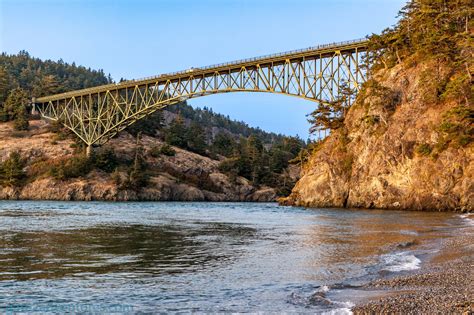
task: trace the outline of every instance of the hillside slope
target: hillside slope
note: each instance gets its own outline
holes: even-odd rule
[[[0,123],[0,160],[6,160],[12,152],[19,152],[26,161],[24,168],[26,172],[21,185],[0,187],[0,199],[61,200],[157,200],[203,201],[273,201],[276,197],[275,189],[263,186],[257,189],[246,179],[241,177],[231,178],[218,170],[219,161],[174,147],[176,154],[172,156],[161,155],[157,157],[150,156],[150,149],[163,143],[158,138],[143,136],[141,143],[150,177],[147,186],[140,189],[121,188],[114,176],[125,176],[125,171],[121,170],[111,173],[95,169],[86,175],[74,178],[56,179],[44,170],[56,164],[64,163],[75,155],[74,142],[68,138],[58,139],[57,135],[51,132],[43,120],[30,121],[30,131],[13,131],[12,123]],[[110,141],[103,149],[111,150],[126,164],[130,164],[136,147],[136,139],[124,131],[119,137]]]

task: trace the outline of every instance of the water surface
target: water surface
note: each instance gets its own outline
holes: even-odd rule
[[[369,210],[282,208],[272,203],[170,203],[39,202],[2,201],[0,205],[0,312],[11,310],[38,311],[65,311],[64,307],[85,311],[95,306],[99,311],[172,312],[240,312],[251,311],[342,312],[350,308],[351,298],[340,293],[346,288],[364,283],[373,278],[406,272],[420,267],[425,256],[437,250],[437,239],[450,236],[463,220],[455,214]]]

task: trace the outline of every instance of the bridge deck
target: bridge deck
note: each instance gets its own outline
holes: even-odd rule
[[[37,103],[46,103],[51,101],[69,99],[69,98],[104,92],[111,90],[120,90],[125,88],[150,84],[154,84],[157,82],[169,81],[174,81],[192,76],[205,76],[212,75],[217,71],[239,71],[242,66],[250,67],[259,65],[284,63],[288,59],[294,60],[297,59],[322,57],[333,54],[337,51],[346,52],[350,52],[355,50],[364,51],[367,49],[367,39],[359,39],[350,41],[320,45],[303,49],[246,59],[225,63],[196,68],[139,79],[135,80],[129,80],[119,83],[98,86],[39,98],[34,101]]]

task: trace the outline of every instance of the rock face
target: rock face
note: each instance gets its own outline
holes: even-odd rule
[[[257,188],[251,185],[247,179],[240,177],[230,178],[218,170],[219,161],[184,150],[175,147],[176,156],[162,156],[154,158],[147,154],[147,163],[153,169],[149,186],[138,191],[119,189],[112,178],[111,174],[95,170],[83,177],[66,180],[56,180],[48,176],[30,179],[20,188],[0,187],[0,199],[57,200],[93,200],[130,201],[134,200],[149,201],[275,201],[276,194],[274,189],[266,187]],[[44,159],[48,161],[73,155],[72,140],[55,140],[55,134],[49,132],[43,121],[30,121],[30,132],[14,132],[10,123],[0,123],[0,160],[6,159],[12,151],[18,151],[28,160],[27,173],[31,170],[33,160],[38,159]],[[118,157],[129,156],[133,154],[135,139],[125,132],[117,138],[111,140],[106,146],[113,148]],[[141,141],[145,150],[162,145],[159,139],[151,137],[144,136]],[[201,187],[190,179],[197,178],[202,174],[206,174],[208,182],[206,187]]]
[[[430,149],[439,147],[443,135],[439,128],[449,111],[459,105],[455,102],[427,102],[421,91],[427,92],[420,74],[431,66],[421,64],[408,70],[401,66],[379,72],[374,78],[384,86],[380,92],[370,88],[361,94],[346,116],[343,128],[332,133],[311,155],[302,172],[301,177],[288,198],[281,200],[285,204],[316,207],[342,207],[395,209],[441,211],[472,211],[474,207],[474,182],[473,143],[462,146],[451,145],[437,151]]]

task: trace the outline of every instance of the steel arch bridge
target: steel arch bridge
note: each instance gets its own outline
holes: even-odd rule
[[[144,117],[167,106],[192,98],[220,93],[235,92],[263,92],[289,95],[320,103],[327,103],[337,100],[343,85],[358,92],[362,83],[366,81],[367,69],[364,56],[367,51],[367,41],[362,39],[340,43],[321,45],[304,49],[253,58],[199,68],[192,68],[187,70],[136,80],[132,80],[33,99],[33,102],[43,118],[59,122],[76,134],[89,147],[103,144],[125,128]]]

